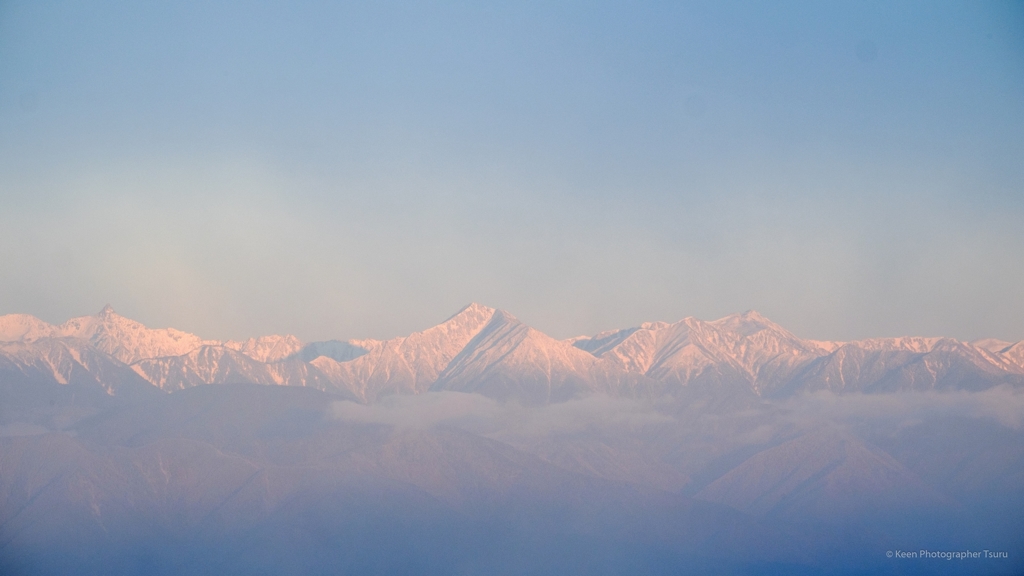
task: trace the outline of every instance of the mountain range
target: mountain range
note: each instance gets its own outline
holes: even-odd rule
[[[55,326],[28,315],[0,316],[0,574],[221,574],[225,573],[492,574],[780,574],[1017,574],[1024,570],[1024,469],[1024,343],[910,337],[841,342],[803,340],[753,311],[709,321],[688,318],[561,340],[529,327],[506,312],[473,303],[436,326],[396,339],[304,342],[293,336],[270,335],[242,341],[216,341],[173,329],[151,329],[108,308]],[[895,563],[884,556],[886,549],[1011,550],[1009,559],[984,563]]]
[[[206,384],[256,384],[310,387],[366,404],[388,395],[446,391],[469,392],[535,406],[596,393],[642,399],[695,392],[776,399],[824,389],[835,393],[946,390],[982,390],[1001,385],[1024,386],[1024,342],[1011,343],[990,339],[966,343],[948,338],[881,338],[849,342],[816,341],[799,338],[752,310],[708,322],[689,317],[674,323],[656,322],[564,340],[555,339],[520,322],[509,313],[473,303],[438,325],[410,335],[386,340],[325,341],[306,343],[291,335],[262,336],[242,341],[214,341],[171,328],[153,329],[116,313],[109,305],[94,316],[77,317],[55,326],[23,313],[0,316],[0,375],[5,387],[66,388],[82,395],[146,394],[156,390],[168,392]]]

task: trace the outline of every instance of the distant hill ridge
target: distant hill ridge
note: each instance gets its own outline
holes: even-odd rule
[[[113,395],[154,388],[169,392],[200,385],[248,383],[312,387],[368,403],[383,396],[445,390],[476,393],[532,405],[556,402],[591,393],[633,397],[655,397],[688,391],[769,398],[819,390],[841,393],[941,390],[981,390],[1000,385],[1024,386],[1024,342],[1011,343],[988,339],[970,343],[944,338],[890,338],[845,342],[825,342],[801,339],[752,310],[708,322],[689,317],[674,323],[657,322],[560,341],[526,325],[507,312],[474,303],[434,327],[398,339],[304,342],[291,335],[269,335],[242,341],[215,341],[170,328],[153,330],[106,307],[96,315],[76,318],[55,326],[23,313],[0,316],[0,382],[9,387],[72,386]]]

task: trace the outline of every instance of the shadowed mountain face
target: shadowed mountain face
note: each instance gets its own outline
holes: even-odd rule
[[[841,410],[822,415],[816,404],[771,403],[709,412],[701,400],[648,401],[599,395],[542,406],[503,403],[475,394],[439,392],[397,397],[369,406],[310,388],[253,385],[205,385],[165,394],[114,401],[60,429],[40,425],[0,428],[0,569],[4,574],[357,573],[597,573],[834,573],[893,572],[883,553],[894,548],[1021,550],[1024,525],[1022,430],[990,414],[967,410],[955,417],[926,398],[905,399],[919,408],[905,418],[831,396]],[[1005,560],[941,566],[948,573],[1003,574],[1022,568],[1019,556]],[[957,403],[981,395],[980,405],[1024,404],[1014,391],[961,393]],[[934,566],[903,566],[897,573],[935,573]]]
[[[937,492],[929,487],[890,456],[879,450],[873,450],[852,436],[826,429],[809,431],[793,439],[758,453],[714,481],[698,493],[698,498],[728,504],[737,509],[761,515],[847,522],[861,514],[884,510],[895,513],[939,508],[951,504]]]
[[[216,574],[231,573],[472,574],[889,573],[1016,574],[1024,568],[1024,397],[1013,343],[911,338],[842,343],[803,341],[753,312],[708,322],[688,318],[559,342],[526,326],[506,313],[473,304],[438,326],[400,339],[305,344],[286,336],[216,343],[171,330],[152,331],[110,311],[55,327],[26,316],[0,317],[0,574]],[[1006,559],[894,563],[886,550],[1007,551]]]

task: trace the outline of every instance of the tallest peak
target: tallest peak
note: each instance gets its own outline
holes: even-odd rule
[[[446,320],[446,322],[451,321],[457,318],[465,318],[481,316],[489,317],[494,314],[496,310],[478,303],[474,302],[464,307]]]
[[[495,309],[481,304],[476,302],[472,302],[459,311],[459,313],[470,311],[493,312],[495,311]]]
[[[101,318],[105,318],[110,317],[116,315],[116,313],[110,304],[106,304],[100,311],[97,316]]]

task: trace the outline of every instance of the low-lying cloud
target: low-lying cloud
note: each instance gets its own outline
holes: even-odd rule
[[[453,427],[515,443],[529,443],[557,437],[594,437],[609,432],[659,436],[671,429],[680,440],[686,438],[701,442],[715,438],[736,446],[762,444],[825,424],[857,428],[866,424],[902,428],[938,418],[952,417],[989,420],[1016,431],[1024,428],[1024,391],[1006,386],[979,392],[914,392],[890,394],[836,394],[824,391],[804,394],[781,402],[766,402],[756,407],[723,413],[708,413],[694,405],[687,408],[666,401],[654,402],[610,397],[598,394],[546,406],[528,407],[512,402],[500,402],[480,395],[445,391],[418,395],[385,397],[371,406],[345,401],[332,403],[331,416],[344,422],[387,425],[403,429],[426,429],[438,426]]]
[[[671,421],[671,417],[662,413],[653,403],[598,394],[565,402],[537,407],[527,407],[513,402],[500,402],[477,394],[443,391],[411,396],[389,396],[372,405],[364,405],[347,401],[334,402],[331,414],[342,421],[391,425],[401,428],[427,428],[440,425],[453,426],[481,433],[489,433],[501,430],[513,430],[520,435],[541,437],[545,435],[575,433],[602,427],[635,427],[662,422]]]
[[[1004,426],[1020,430],[1024,424],[1024,391],[1010,386],[1001,386],[978,392],[955,391],[943,392],[904,392],[892,394],[858,394],[838,395],[825,391],[804,394],[787,400],[777,405],[798,419],[809,416],[835,422],[860,421],[881,421],[911,423],[935,417],[961,417],[993,420]]]

